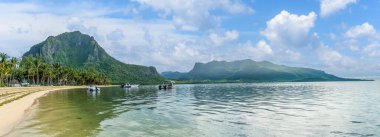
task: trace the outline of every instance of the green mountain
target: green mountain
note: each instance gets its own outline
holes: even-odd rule
[[[162,72],[161,75],[166,78],[176,80],[185,79],[185,77],[183,77],[187,74],[186,73],[182,73],[177,71],[165,71],[167,72]]]
[[[44,41],[36,45],[32,46],[30,50],[23,55],[23,57],[28,56],[34,56],[38,55],[46,62],[51,64],[55,63],[59,63],[66,66],[77,68],[94,68],[98,71],[105,74],[109,78],[111,79],[113,84],[126,83],[124,82],[142,83],[140,84],[149,83],[157,83],[165,79],[159,75],[159,74],[154,67],[147,67],[138,65],[126,64],[119,61],[110,56],[106,52],[96,41],[93,36],[85,35],[78,31],[68,32],[61,34],[57,36],[50,36]]]
[[[296,81],[340,81],[357,80],[355,79],[348,79],[342,78],[323,72],[323,71],[307,68],[290,67],[282,65],[277,65],[267,61],[257,62],[252,60],[246,59],[248,60],[242,60],[230,62],[222,61],[214,61],[206,63],[196,63],[194,67],[191,71],[187,73],[173,72],[164,72],[160,74],[166,78],[176,80],[184,80],[196,82],[276,82],[289,81],[287,82]]]

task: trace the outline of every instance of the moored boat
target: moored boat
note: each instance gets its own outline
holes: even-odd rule
[[[88,86],[87,89],[89,91],[100,91],[100,88],[96,86]]]
[[[173,81],[164,81],[163,83],[158,86],[159,90],[165,89],[163,90],[170,89],[174,89],[175,88],[175,84],[174,86],[175,82]]]
[[[121,88],[136,88],[140,85],[136,84],[132,84],[127,83],[123,84],[122,83]]]

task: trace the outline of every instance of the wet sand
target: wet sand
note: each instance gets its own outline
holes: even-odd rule
[[[16,126],[21,122],[28,112],[29,109],[36,103],[37,99],[45,95],[51,91],[62,90],[66,89],[87,88],[84,86],[61,86],[53,87],[55,86],[50,86],[48,87],[10,87],[0,88],[0,136],[3,136],[10,132]]]

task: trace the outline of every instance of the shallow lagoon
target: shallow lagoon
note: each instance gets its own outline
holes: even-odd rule
[[[156,86],[143,86],[136,89],[104,88],[99,92],[89,92],[85,90],[54,91],[39,99],[38,104],[33,107],[30,114],[26,118],[9,136],[99,136],[103,137],[116,136],[160,136],[164,137],[173,136],[213,136],[217,137],[226,136],[380,136],[380,81],[366,81],[364,82],[326,82],[304,83],[264,83],[242,84],[215,84],[177,85],[176,89],[170,90],[158,90]]]

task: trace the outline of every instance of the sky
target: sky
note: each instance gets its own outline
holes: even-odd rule
[[[225,60],[230,61],[248,59],[259,61],[270,61],[278,64],[299,67],[308,67],[322,70],[343,77],[375,77],[380,75],[380,1],[374,0],[111,0],[29,0],[25,1],[17,0],[0,0],[0,52],[4,52],[11,56],[20,57],[34,45],[45,40],[49,36],[54,36],[65,32],[78,31],[93,36],[104,49],[112,56],[125,63],[149,66],[155,66],[159,72],[168,71],[175,71],[186,72],[192,69],[194,63]]]

